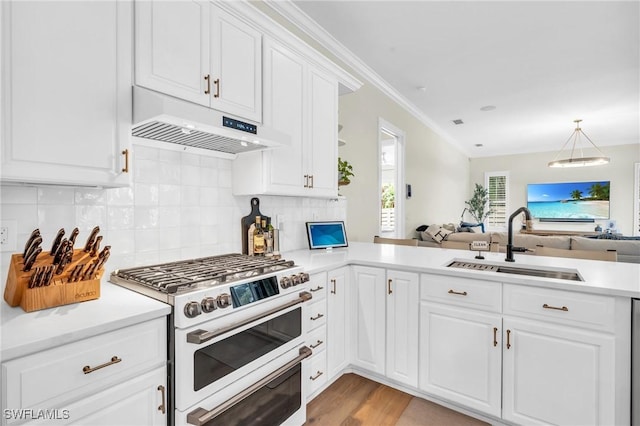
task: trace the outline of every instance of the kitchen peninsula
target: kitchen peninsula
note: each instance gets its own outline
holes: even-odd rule
[[[640,266],[633,264],[515,255],[515,263],[506,264],[504,253],[484,253],[485,260],[474,260],[475,252],[458,250],[365,243],[351,243],[349,248],[326,251],[302,250],[286,253],[286,257],[305,267],[313,282],[324,283],[327,302],[326,336],[325,362],[312,360],[313,374],[328,372],[311,382],[311,399],[345,372],[352,372],[491,422],[570,424],[630,424],[631,299],[640,297]],[[448,267],[454,260],[514,269],[517,274]],[[544,271],[574,273],[577,281],[528,275]]]

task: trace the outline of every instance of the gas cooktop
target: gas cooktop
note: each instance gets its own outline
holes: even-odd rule
[[[190,292],[200,288],[205,288],[237,281],[255,276],[273,273],[294,267],[294,262],[272,257],[262,257],[239,254],[227,254],[221,255],[167,263],[116,270],[111,274],[110,281],[119,284],[137,285],[166,294],[172,294]]]

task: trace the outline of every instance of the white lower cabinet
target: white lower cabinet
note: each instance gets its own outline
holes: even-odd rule
[[[378,268],[354,266],[352,270],[353,281],[351,286],[353,297],[351,321],[352,338],[352,365],[383,375],[385,372],[385,331],[386,319],[385,306],[385,270]]]
[[[330,380],[339,375],[347,366],[350,360],[350,353],[349,349],[351,345],[348,332],[349,324],[349,267],[344,267],[328,272],[328,282],[327,305],[328,312],[327,325],[327,361],[328,379]]]
[[[47,410],[57,416],[62,424],[126,424],[155,425],[166,424],[166,363],[167,353],[166,318],[156,319],[4,362],[2,366],[2,389],[12,391],[2,393],[2,407],[6,410],[2,420],[3,424],[21,424],[31,419],[24,416],[6,414]],[[48,420],[38,416],[36,420]]]
[[[328,378],[327,365],[327,327],[326,323],[327,317],[327,273],[310,274],[310,280],[307,286],[308,290],[312,295],[311,303],[307,310],[306,331],[306,346],[312,350],[312,354],[307,363],[311,366],[306,370],[310,373],[305,377],[305,381],[307,401],[313,399],[327,382]]]
[[[423,301],[420,306],[420,389],[432,394],[494,416],[499,417],[501,410],[501,359],[502,355],[501,334],[501,315],[492,313],[488,313]]]
[[[371,267],[353,266],[353,313],[352,318],[353,346],[352,363],[356,366],[410,386],[417,387],[418,381],[418,310],[419,274]]]
[[[629,424],[630,393],[628,381],[630,364],[629,345],[630,324],[628,299],[579,293],[533,286],[524,286],[423,274],[421,278],[420,327],[420,390],[476,411],[517,424],[560,424],[564,425]]]

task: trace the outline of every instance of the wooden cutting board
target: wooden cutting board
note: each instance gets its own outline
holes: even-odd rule
[[[259,216],[267,222],[267,227],[271,222],[271,218],[261,213],[259,209],[260,202],[256,196],[250,200],[251,212],[246,216],[241,219],[242,245],[242,254],[248,254],[248,231],[250,226],[255,223],[255,217]]]

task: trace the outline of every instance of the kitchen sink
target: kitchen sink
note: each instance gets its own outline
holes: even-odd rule
[[[447,267],[478,271],[495,272],[509,274],[523,275],[546,278],[559,279],[575,281],[584,281],[580,276],[577,271],[573,271],[553,270],[511,266],[507,266],[463,261],[453,260]]]

